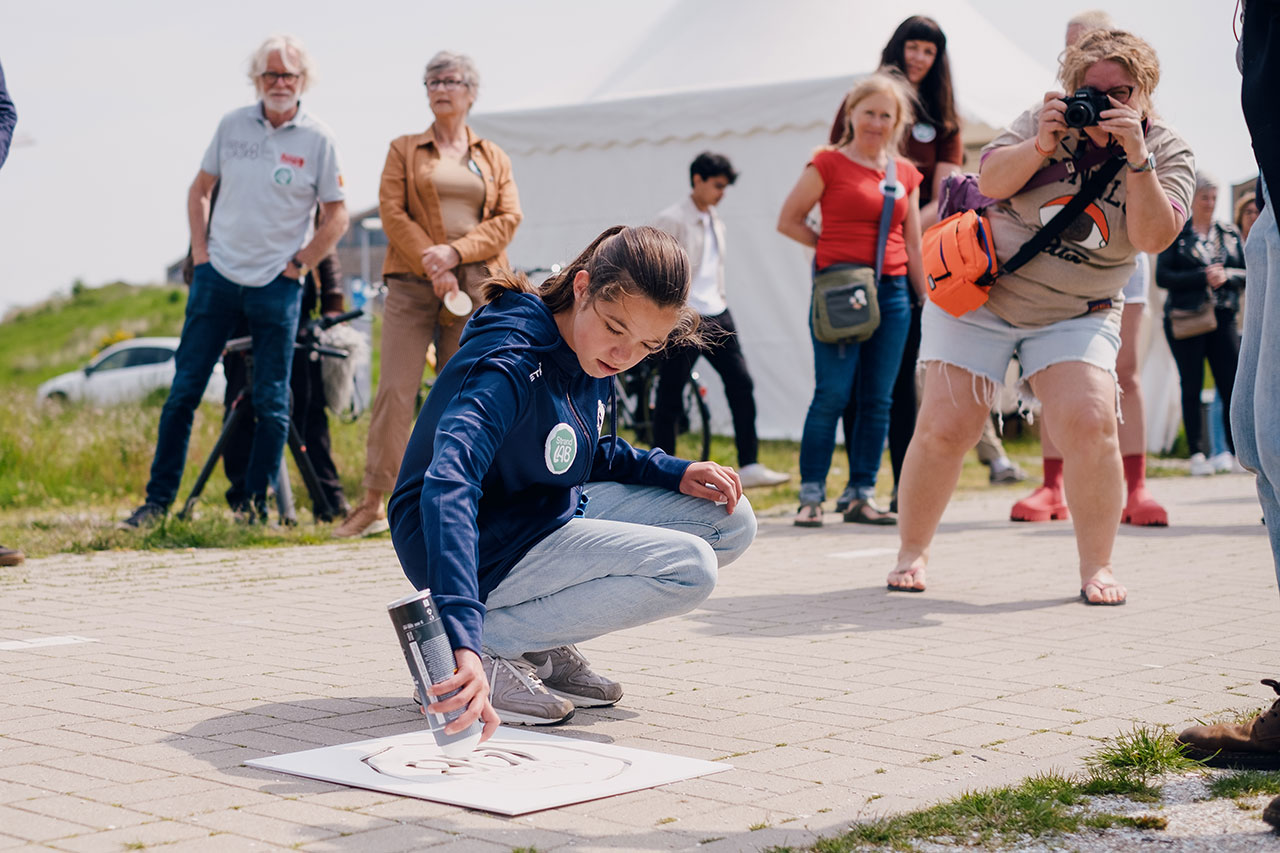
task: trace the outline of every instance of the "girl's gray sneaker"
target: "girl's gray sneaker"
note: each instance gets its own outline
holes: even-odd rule
[[[539,678],[532,663],[522,659],[511,660],[494,657],[486,653],[481,655],[482,665],[490,684],[490,701],[504,724],[525,725],[554,725],[568,720],[574,714],[574,703],[550,693]]]
[[[601,707],[613,705],[621,699],[624,690],[620,684],[593,672],[584,656],[572,645],[555,648],[547,651],[525,653],[523,660],[536,667],[536,675],[550,691],[571,701],[575,707]]]

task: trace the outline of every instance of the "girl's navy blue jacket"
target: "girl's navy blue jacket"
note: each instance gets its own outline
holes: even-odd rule
[[[411,436],[388,508],[392,539],[407,578],[419,589],[431,589],[453,646],[480,653],[486,597],[533,545],[574,517],[585,503],[582,485],[595,479],[659,486],[676,491],[689,462],[655,450],[643,452],[612,436],[601,438],[608,403],[612,404],[612,379],[596,379],[585,373],[561,334],[549,309],[536,294],[507,291],[474,314],[462,335],[460,348],[432,386]]]

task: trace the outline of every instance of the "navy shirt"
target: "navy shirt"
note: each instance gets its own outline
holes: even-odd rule
[[[641,452],[615,436],[600,437],[612,398],[612,379],[595,379],[584,372],[544,302],[534,294],[509,291],[476,312],[463,333],[460,348],[435,383],[414,428],[388,508],[392,539],[407,577],[419,589],[431,589],[453,646],[481,652],[484,600],[533,545],[572,519],[580,508],[585,482],[603,480],[660,486],[676,491],[689,462],[656,450]]]

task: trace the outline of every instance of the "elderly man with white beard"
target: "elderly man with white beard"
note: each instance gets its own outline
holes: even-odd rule
[[[239,321],[246,321],[252,336],[255,373],[252,399],[257,418],[245,486],[253,506],[247,516],[265,521],[268,478],[279,466],[289,424],[289,380],[302,291],[299,279],[331,252],[348,225],[342,178],[332,134],[327,127],[302,109],[300,98],[307,86],[311,62],[300,41],[288,35],[268,38],[251,57],[249,76],[260,101],[224,115],[188,194],[188,209],[194,270],[173,383],[164,406],[145,501],[121,526],[138,529],[158,522],[177,496],[195,410],[222,349]],[[211,195],[216,182],[219,186],[218,202],[211,221]],[[317,203],[320,207],[319,225],[313,225]]]

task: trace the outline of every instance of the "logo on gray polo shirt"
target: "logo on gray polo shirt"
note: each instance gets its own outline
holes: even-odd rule
[[[280,165],[275,168],[272,174],[273,181],[279,185],[286,186],[292,183],[294,178],[294,170],[290,166],[284,165]]]

